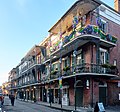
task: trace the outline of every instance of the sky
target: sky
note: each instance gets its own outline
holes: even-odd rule
[[[0,85],[5,82],[8,81],[8,73],[15,67],[19,64],[21,60],[25,55],[35,44],[39,44],[48,34],[48,31],[60,18],[71,6],[76,0],[0,0]],[[113,7],[114,3],[113,5],[114,0],[101,0],[105,3],[112,7]]]

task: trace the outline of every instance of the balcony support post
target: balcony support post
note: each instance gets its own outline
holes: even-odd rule
[[[99,69],[100,59],[100,52],[99,47],[100,49],[99,39],[96,43],[96,62],[97,68],[96,69],[97,71],[96,71],[98,74],[98,71],[100,68]]]

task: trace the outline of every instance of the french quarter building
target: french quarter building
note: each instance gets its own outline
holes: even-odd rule
[[[83,106],[85,107],[90,106],[94,106],[96,102],[101,102],[105,105],[115,105],[120,104],[120,98],[119,100],[120,92],[120,48],[120,25],[119,0],[115,0],[115,10],[106,4],[98,0],[79,0],[74,3],[66,13],[50,28],[49,32],[49,36],[44,39],[40,44],[32,47],[21,60],[17,67],[11,70],[9,78],[12,77],[10,81],[11,85],[10,92],[15,94],[17,98],[25,100],[39,101],[52,103],[57,103],[63,105]]]

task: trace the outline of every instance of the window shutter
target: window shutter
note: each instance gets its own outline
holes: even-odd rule
[[[109,61],[109,56],[108,52],[105,52],[105,62],[108,63]]]

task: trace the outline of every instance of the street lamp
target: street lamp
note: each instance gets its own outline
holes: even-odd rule
[[[62,72],[61,68],[62,60],[61,55],[59,60],[60,64],[60,68],[59,81],[59,85],[60,97],[61,109],[62,107]],[[61,53],[60,52],[60,54],[61,54]]]
[[[74,59],[74,67],[73,74],[76,74],[76,60],[77,51],[75,49],[73,53]],[[76,109],[76,85],[74,91],[75,103],[75,111]],[[76,75],[75,76],[75,84],[76,82]]]
[[[50,108],[52,106],[51,101],[51,80],[50,82],[51,78],[51,52],[50,54],[50,76],[49,83],[50,85],[49,96]]]

